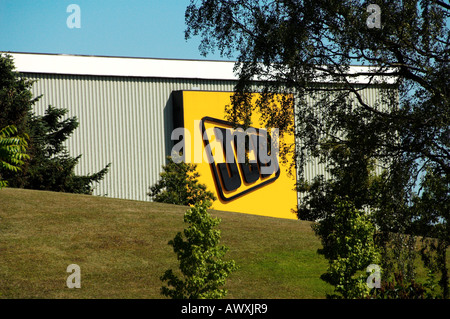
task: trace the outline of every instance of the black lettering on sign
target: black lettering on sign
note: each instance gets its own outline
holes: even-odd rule
[[[242,130],[233,130],[233,123],[222,120],[209,117],[204,117],[201,122],[202,134],[204,138],[205,149],[210,150],[209,137],[205,138],[205,122],[221,126],[214,126],[214,134],[217,140],[221,143],[225,159],[225,163],[216,163],[211,151],[207,151],[208,160],[211,166],[219,197],[224,201],[230,201],[235,199],[275,181],[280,176],[280,171],[277,158],[270,150],[270,136],[264,129],[251,128],[251,132]],[[243,154],[249,154],[251,148],[257,160],[246,162]],[[245,189],[238,191],[242,184],[241,175],[244,181],[247,185]],[[244,151],[238,149],[244,145]],[[227,192],[232,194],[225,194],[225,190]],[[236,152],[238,159],[236,159],[235,152]]]
[[[232,191],[238,189],[241,185],[241,180],[239,174],[238,167],[235,160],[234,155],[232,151],[232,133],[230,129],[216,127],[213,129],[218,130],[223,134],[216,134],[216,138],[221,139],[222,147],[224,151],[224,155],[226,159],[225,163],[218,163],[217,165],[224,187],[228,191]]]
[[[266,178],[272,175],[275,171],[275,166],[277,165],[272,165],[272,155],[268,147],[271,145],[270,136],[266,130],[259,129],[262,134],[256,136],[252,136],[253,139],[257,146],[257,161],[259,168],[260,173],[261,171],[261,178]],[[263,173],[262,167],[265,168]]]
[[[243,174],[244,179],[245,183],[250,184],[256,182],[260,177],[258,168],[258,164],[254,162],[244,163],[246,162],[240,162],[239,165]],[[250,143],[253,143],[253,147],[252,148],[257,155],[257,144],[255,144],[250,137],[250,136],[243,131],[235,131],[234,134],[235,140],[236,153],[238,152],[237,147],[245,147],[245,154],[249,154]],[[246,144],[240,145],[238,141],[242,141]]]

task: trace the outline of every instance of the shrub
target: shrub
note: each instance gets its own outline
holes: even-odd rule
[[[437,292],[434,275],[430,271],[428,274],[428,279],[425,284],[419,283],[413,280],[409,281],[404,279],[404,277],[401,273],[397,272],[391,280],[383,281],[381,285],[380,289],[373,289],[370,294],[369,298],[374,299],[428,299],[443,298]]]
[[[326,257],[330,263],[326,274],[322,275],[323,280],[333,285],[337,294],[328,296],[334,298],[364,298],[369,293],[369,289],[366,283],[367,275],[361,272],[365,270],[370,264],[377,264],[379,261],[379,254],[375,247],[374,238],[375,228],[364,211],[357,210],[352,203],[345,199],[337,198],[335,201],[335,209],[333,214],[328,214],[326,218],[313,226],[314,231],[321,239],[324,248],[318,251]]]
[[[219,246],[220,236],[220,231],[214,228],[220,224],[220,219],[212,218],[207,210],[207,203],[197,204],[191,208],[184,214],[184,220],[188,225],[183,233],[179,232],[174,239],[169,242],[177,256],[181,276],[176,275],[172,269],[167,270],[161,278],[162,282],[167,281],[168,285],[161,288],[162,295],[176,299],[216,299],[226,296],[227,290],[222,288],[229,274],[237,268],[233,260],[227,261],[221,260],[229,248],[225,246]]]
[[[208,208],[216,198],[212,192],[208,191],[206,185],[202,184],[198,182],[199,173],[196,170],[196,165],[182,162],[180,163],[175,163],[170,156],[168,159],[168,164],[162,167],[164,171],[160,174],[161,179],[154,185],[150,187],[150,191],[148,194],[154,201],[173,204],[190,206],[199,203],[208,203]]]

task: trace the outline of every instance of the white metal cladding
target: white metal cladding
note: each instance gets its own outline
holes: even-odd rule
[[[32,88],[35,96],[43,95],[34,108],[36,114],[43,115],[49,105],[70,110],[66,116],[77,116],[80,125],[66,143],[70,155],[75,156],[82,155],[76,168],[76,174],[90,174],[98,171],[111,162],[110,171],[95,189],[94,194],[117,198],[140,200],[149,200],[147,194],[149,186],[157,182],[160,173],[171,148],[170,134],[172,130],[172,91],[195,89],[217,91],[233,91],[234,81],[212,81],[189,79],[167,79],[124,77],[111,77],[41,74],[24,74],[26,77],[37,81]]]

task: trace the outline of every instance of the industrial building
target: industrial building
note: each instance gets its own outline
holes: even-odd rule
[[[171,139],[171,134],[174,128],[174,118],[179,117],[180,106],[176,106],[179,92],[185,92],[184,107],[198,113],[198,117],[211,117],[218,118],[224,110],[224,93],[232,92],[237,79],[233,72],[234,62],[198,60],[183,60],[140,58],[18,53],[11,53],[17,70],[30,80],[37,80],[32,89],[34,96],[43,95],[35,106],[34,113],[43,115],[48,105],[69,110],[67,117],[77,116],[79,126],[67,142],[67,149],[72,156],[83,154],[76,169],[76,174],[85,174],[97,172],[111,162],[110,171],[95,188],[94,195],[125,199],[149,201],[148,190],[158,179],[166,160],[166,156],[170,155],[174,143]],[[238,211],[283,218],[296,218],[291,211],[283,207],[283,213],[272,209],[263,210],[273,198],[268,197],[269,191],[261,191],[264,187],[255,190],[249,191],[253,197],[250,201],[261,203],[261,207],[251,211],[247,211],[248,204],[242,205],[232,200],[219,202],[212,207],[223,210]],[[292,198],[295,180],[291,183],[281,177],[265,184],[273,184],[273,188],[289,194],[289,206],[293,209],[299,199],[296,193]],[[305,169],[306,177],[311,178],[317,174],[323,173],[323,167],[317,163],[312,163]],[[375,101],[377,94],[377,86],[370,86],[364,90],[364,97],[370,101]],[[202,169],[202,175],[211,175],[212,170]]]

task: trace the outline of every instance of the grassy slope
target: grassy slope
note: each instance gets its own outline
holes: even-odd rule
[[[171,248],[167,243],[176,233],[184,228],[183,217],[186,207],[156,203],[123,200],[81,195],[13,189],[2,189],[0,193],[0,298],[161,298],[159,291],[162,284],[159,278],[167,268],[177,269],[177,260]],[[226,212],[212,211],[213,216],[221,218],[222,243],[231,248],[225,257],[234,259],[241,268],[232,274],[227,282],[228,298],[322,298],[333,289],[318,278],[325,271],[327,264],[325,259],[316,253],[321,244],[313,233],[308,222],[297,221]],[[70,289],[66,288],[67,266],[74,263],[81,267],[81,289]]]

